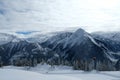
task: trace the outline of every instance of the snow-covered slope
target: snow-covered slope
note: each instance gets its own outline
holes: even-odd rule
[[[0,33],[0,45],[5,44],[15,39],[15,36],[8,34],[4,33]]]
[[[120,42],[120,32],[95,32],[91,34],[95,37],[99,37],[108,39],[113,40],[119,42]]]
[[[44,75],[33,72],[24,71],[20,70],[10,69],[0,69],[0,79],[3,80],[9,80],[7,79],[14,80],[45,80],[45,76]]]
[[[105,32],[107,33],[103,32],[104,33],[100,32],[98,33],[92,33],[92,37],[97,40],[97,42],[101,43],[105,49],[106,49],[108,53],[113,55],[113,58],[114,56],[117,60],[118,61],[120,57],[116,57],[120,55],[119,51],[120,53],[120,33],[118,32],[111,32],[109,33]]]
[[[72,80],[80,80],[82,79],[74,77],[59,75],[47,75],[33,72],[27,71],[18,70],[12,69],[0,69],[0,80],[9,80],[7,79],[14,80],[67,80],[65,79]]]
[[[13,80],[68,80],[66,79],[71,80],[119,80],[120,78],[120,74],[119,76],[120,72],[118,71],[111,71],[107,72],[109,71],[103,72],[99,72],[93,71],[91,72],[77,71],[78,70],[74,71],[75,70],[68,71],[64,70],[66,71],[63,70],[59,71],[54,70],[52,71],[47,72],[49,73],[45,73],[43,74],[34,69],[34,71],[30,72],[32,71],[28,71],[13,69],[0,69],[0,80],[10,80],[8,79]]]

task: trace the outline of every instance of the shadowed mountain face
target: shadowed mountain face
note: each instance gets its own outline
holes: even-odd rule
[[[104,55],[103,54],[103,50],[97,45],[98,44],[94,42],[96,41],[92,41],[95,39],[91,39],[93,38],[88,33],[81,29],[78,30],[70,36],[61,40],[57,41],[56,44],[52,44],[52,46],[52,49],[56,51],[58,54],[59,52],[59,55],[65,59],[73,61],[75,60],[79,60],[84,59],[84,60],[94,58],[92,57],[97,57],[97,58],[102,60]],[[51,45],[51,44],[48,44],[51,42],[48,43],[46,40],[45,44],[47,43],[48,46]],[[54,37],[53,38],[54,40]]]
[[[39,40],[32,42],[28,42],[27,38],[25,39],[19,39],[16,37],[12,37],[12,39],[3,44],[0,45],[0,59],[2,64],[3,62],[3,65],[13,64],[14,65],[22,65],[20,66],[26,65],[33,66],[38,63],[42,63],[45,62],[52,65],[56,64],[57,65],[61,65],[59,64],[65,65],[69,65],[73,66],[74,69],[78,69],[89,70],[95,69],[100,70],[119,70],[120,68],[120,46],[120,42],[118,39],[114,39],[110,36],[104,37],[109,34],[104,34],[104,36],[97,34],[99,33],[95,34],[91,33],[91,34],[88,33],[82,29],[78,29],[77,31],[73,32],[65,32],[57,33],[51,37],[47,38],[47,41],[46,39],[41,42],[36,42],[41,40]],[[10,36],[11,35],[7,35],[6,38]],[[33,40],[35,39],[32,36]],[[117,34],[116,36],[119,34],[115,33]],[[113,35],[112,33],[111,35]],[[45,36],[44,34],[43,36]],[[118,38],[117,36],[116,38]],[[38,39],[40,39],[39,37]],[[18,41],[15,41],[16,40]]]

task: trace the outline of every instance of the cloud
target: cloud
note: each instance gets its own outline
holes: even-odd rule
[[[85,29],[90,32],[95,31],[108,31],[108,27],[110,31],[115,30],[119,30],[120,28],[120,23],[119,25],[120,19],[120,10],[119,12],[120,5],[119,0],[68,0],[70,1],[66,0],[1,0],[0,3],[0,30],[23,30],[44,30],[54,28],[55,31],[56,27],[62,29],[66,28],[79,26]]]

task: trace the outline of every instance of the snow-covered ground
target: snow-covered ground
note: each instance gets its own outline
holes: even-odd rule
[[[44,64],[44,65],[39,64],[39,65],[33,68],[33,67],[28,70],[27,67],[23,67],[7,66],[0,69],[0,80],[120,80],[120,71],[103,71],[105,72],[101,71],[101,72],[96,71],[86,72],[78,70],[72,70],[72,68],[67,66],[56,66],[52,67],[49,65]]]

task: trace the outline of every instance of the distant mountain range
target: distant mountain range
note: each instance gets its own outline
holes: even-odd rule
[[[73,32],[59,32],[48,34],[41,34],[43,33],[38,34],[38,33],[26,38],[20,38],[14,35],[5,33],[0,33],[0,63],[2,67],[2,65],[6,65],[29,66],[34,66],[38,64],[36,63],[46,63],[52,65],[66,65],[73,66],[74,69],[91,70],[95,69],[100,70],[120,70],[120,33],[118,32],[114,32],[106,33],[102,32],[94,33],[88,33],[82,29],[78,29],[77,31]],[[28,33],[21,33],[24,34],[30,34]]]

